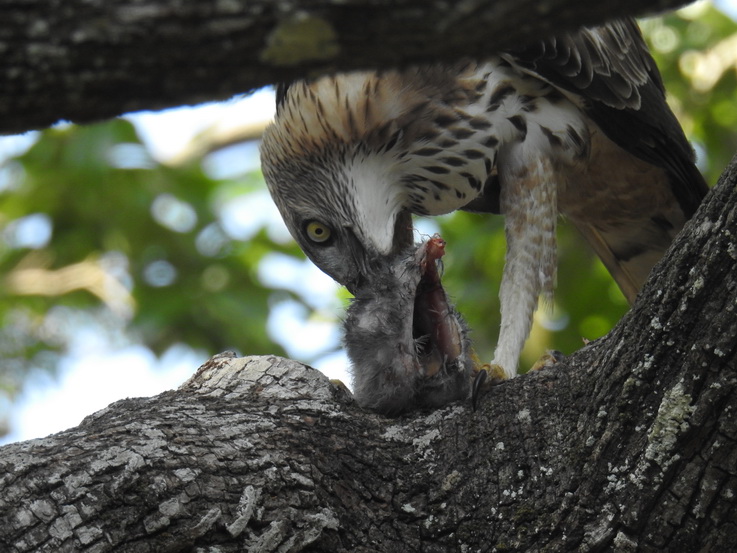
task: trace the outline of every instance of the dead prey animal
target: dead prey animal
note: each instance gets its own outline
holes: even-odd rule
[[[388,415],[396,415],[415,408],[436,407],[469,397],[474,370],[471,347],[465,323],[449,302],[441,283],[438,266],[445,249],[445,241],[436,234],[425,242],[406,251],[373,270],[362,286],[357,289],[344,324],[346,351],[352,363],[355,396],[360,406]]]

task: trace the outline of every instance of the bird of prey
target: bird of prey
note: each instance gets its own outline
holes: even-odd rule
[[[519,355],[528,334],[540,293],[551,294],[556,277],[556,221],[559,213],[568,218],[592,246],[631,303],[653,267],[704,197],[708,187],[694,164],[694,154],[666,100],[662,80],[634,20],[625,19],[560,35],[476,61],[424,65],[395,70],[353,72],[297,82],[278,88],[276,121],[265,131],[262,144],[262,166],[267,185],[292,235],[312,262],[354,293],[365,288],[386,265],[381,261],[395,257],[413,244],[412,215],[438,215],[460,210],[503,214],[508,248],[499,293],[501,301],[501,326],[493,362],[509,378],[516,374]]]

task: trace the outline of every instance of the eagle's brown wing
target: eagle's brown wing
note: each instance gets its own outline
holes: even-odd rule
[[[666,103],[662,80],[634,19],[624,19],[600,26],[563,34],[505,53],[504,57],[519,68],[548,82],[579,104],[595,125],[592,140],[592,159],[586,170],[572,178],[585,184],[570,187],[582,197],[578,206],[572,198],[561,198],[561,211],[566,212],[605,263],[631,302],[655,263],[661,257],[673,237],[693,214],[709,189],[694,163],[694,154],[676,118]]]
[[[666,170],[671,178],[674,193],[687,216],[692,216],[708,189],[702,175],[694,165],[694,154],[676,118],[665,102],[665,90],[659,73],[635,21],[631,19],[622,19],[601,27],[585,28],[577,32],[560,35],[510,52],[516,63],[561,89],[581,96],[585,101],[586,112],[614,143],[641,159]]]

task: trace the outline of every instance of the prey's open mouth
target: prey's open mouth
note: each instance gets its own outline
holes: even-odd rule
[[[445,241],[436,234],[421,246],[415,255],[420,269],[420,280],[415,293],[412,326],[412,334],[418,361],[426,377],[432,377],[448,363],[453,363],[464,353],[464,333],[457,315],[451,307],[441,283],[439,271],[439,261],[445,253]]]

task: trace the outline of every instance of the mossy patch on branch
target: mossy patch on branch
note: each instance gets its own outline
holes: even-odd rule
[[[268,37],[266,47],[261,53],[260,58],[263,62],[278,66],[293,66],[304,62],[329,60],[337,56],[340,50],[335,29],[330,22],[323,18],[306,12],[301,12],[281,22],[274,28]]]

